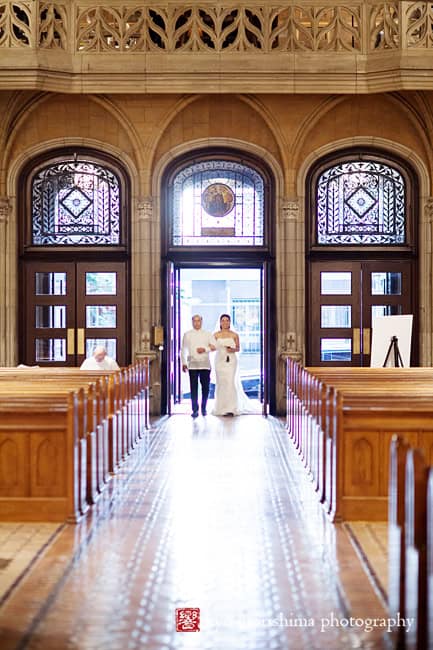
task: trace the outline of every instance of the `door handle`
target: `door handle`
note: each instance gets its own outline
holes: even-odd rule
[[[84,346],[84,335],[85,331],[84,328],[78,328],[77,331],[77,354],[81,355],[85,353]]]
[[[352,337],[353,343],[353,354],[360,354],[360,328],[354,328]]]
[[[74,355],[75,353],[75,330],[72,328],[67,328],[67,355]]]
[[[363,331],[363,352],[365,355],[369,355],[370,353],[371,340],[370,339],[370,328],[364,328]]]

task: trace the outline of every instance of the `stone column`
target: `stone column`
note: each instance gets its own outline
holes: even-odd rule
[[[160,352],[151,349],[152,326],[159,321],[159,315],[156,314],[155,305],[157,301],[155,291],[160,292],[155,283],[155,261],[158,260],[158,272],[157,276],[159,279],[159,255],[155,249],[155,231],[158,231],[158,242],[159,240],[159,229],[155,219],[153,198],[149,196],[136,198],[133,220],[132,243],[132,322],[133,358],[140,358],[144,355],[152,355],[152,362],[150,366],[150,414],[159,414],[160,410],[161,385],[160,378]]]
[[[279,414],[285,412],[286,378],[286,359],[288,355],[301,360],[304,343],[304,237],[303,229],[300,224],[300,205],[298,199],[286,199],[281,199],[281,241],[277,265],[278,275],[277,279],[278,293],[278,329],[280,333],[278,344],[277,375],[277,408]]]
[[[433,326],[432,322],[433,290],[432,274],[433,272],[432,253],[433,225],[433,197],[428,197],[422,202],[420,215],[419,234],[420,239],[419,250],[419,325],[420,355],[420,365],[429,366],[433,365]]]
[[[153,206],[152,197],[136,198],[133,222],[132,243],[132,314],[133,356],[148,349],[151,334],[152,320],[152,261],[151,249]]]
[[[281,346],[283,350],[302,355],[304,347],[304,235],[299,201],[295,199],[287,199],[282,202],[282,218],[284,226],[285,257],[284,264],[284,281],[282,302],[284,306],[285,314],[282,324],[283,341]]]
[[[0,366],[6,366],[15,365],[17,354],[17,338],[16,303],[17,281],[16,246],[15,228],[11,227],[12,204],[9,197],[0,197]]]

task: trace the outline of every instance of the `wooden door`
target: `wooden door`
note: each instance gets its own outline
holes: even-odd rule
[[[23,278],[23,303],[21,309],[21,338],[20,361],[28,365],[53,366],[79,366],[86,356],[90,356],[96,345],[103,345],[109,354],[122,366],[127,364],[129,359],[127,323],[128,306],[127,283],[125,262],[54,262],[30,261],[24,263]]]
[[[310,266],[309,289],[309,315],[307,365],[369,366],[370,362],[371,332],[373,317],[380,316],[414,314],[415,308],[412,273],[412,261],[373,260],[371,261],[328,261],[312,262]]]

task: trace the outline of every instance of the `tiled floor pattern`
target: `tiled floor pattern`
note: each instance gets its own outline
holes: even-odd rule
[[[6,599],[13,588],[26,574],[44,550],[55,538],[63,526],[58,524],[46,523],[27,524],[2,522],[0,526],[0,604]]]
[[[388,527],[386,522],[352,522],[344,524],[355,546],[359,552],[362,560],[367,565],[367,569],[381,594],[386,598],[388,591]]]
[[[66,525],[57,531],[26,574],[18,582],[0,608],[0,649],[5,650],[143,650],[313,650],[391,647],[382,627],[366,625],[370,619],[385,620],[388,615],[378,594],[373,589],[345,527],[329,525],[316,501],[280,420],[251,415],[234,418],[200,418],[194,422],[186,414],[160,420],[150,444],[142,445],[114,480],[90,518],[78,526]],[[200,632],[176,632],[175,609],[185,607],[200,607]]]

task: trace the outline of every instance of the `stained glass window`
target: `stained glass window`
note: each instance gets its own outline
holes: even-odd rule
[[[402,245],[406,243],[406,222],[405,218],[406,190],[404,178],[398,170],[381,162],[369,161],[354,161],[338,164],[327,169],[319,176],[317,186],[317,243],[323,245]]]
[[[264,180],[257,171],[243,164],[226,160],[210,160],[196,163],[185,168],[175,176],[173,184],[173,214],[171,224],[171,242],[173,246],[264,246]]]
[[[33,177],[31,188],[32,210],[32,244],[36,246],[79,245],[120,245],[120,187],[119,178],[108,169],[97,163],[84,160],[67,160],[46,166]]]

